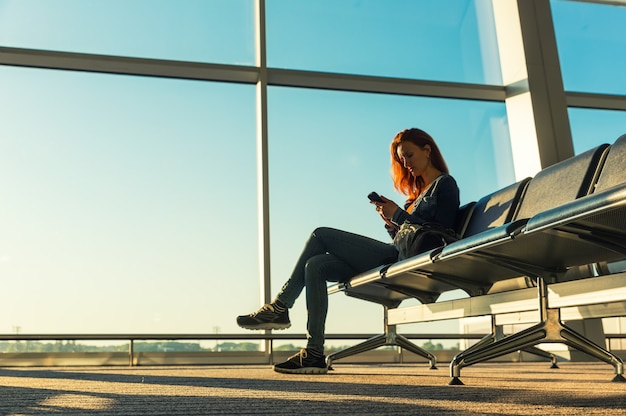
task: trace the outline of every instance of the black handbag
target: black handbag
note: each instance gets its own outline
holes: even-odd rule
[[[454,230],[437,223],[429,222],[421,224],[414,224],[407,220],[400,227],[393,240],[393,242],[399,253],[398,259],[402,260],[423,252],[439,247],[444,246],[459,239]],[[430,189],[416,200],[414,204],[420,204],[424,203],[428,206],[437,209],[434,205],[430,204],[430,199],[434,198],[434,192],[442,175],[435,180]]]
[[[435,223],[414,224],[407,221],[402,225],[394,238],[393,242],[399,253],[398,260],[406,259],[428,250],[443,246],[458,240],[458,237],[454,231],[439,224]]]

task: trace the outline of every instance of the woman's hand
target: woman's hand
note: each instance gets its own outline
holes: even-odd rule
[[[376,210],[381,216],[389,225],[394,225],[390,221],[396,211],[399,207],[396,203],[381,195],[381,199],[385,202],[370,202],[376,206]]]

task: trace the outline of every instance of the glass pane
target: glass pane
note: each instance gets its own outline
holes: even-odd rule
[[[576,155],[603,143],[607,143],[612,144],[617,138],[626,133],[626,111],[599,110],[593,109],[571,108],[568,110],[573,140],[574,148]]]
[[[267,0],[267,43],[268,65],[272,67],[394,77],[502,85],[490,0],[448,0],[444,2],[407,0],[387,1],[382,0],[348,1],[324,0],[313,1],[299,0]]]
[[[189,61],[253,65],[254,61],[254,0],[248,0],[74,0],[0,0],[0,46],[87,53]]]
[[[269,90],[269,134],[272,291],[274,296],[288,277],[306,240],[315,227],[328,226],[368,236],[383,241],[390,241],[381,221],[366,197],[369,192],[376,191],[400,203],[404,201],[404,197],[396,193],[391,182],[389,145],[397,132],[405,128],[419,127],[429,132],[437,141],[460,188],[462,203],[472,201],[515,181],[504,104],[498,103],[325,91],[274,87]],[[382,329],[382,308],[376,304],[336,295],[331,296],[327,332],[376,332]],[[290,313],[294,333],[305,332],[306,317],[305,301],[303,293]],[[458,332],[458,324],[447,331]]]
[[[559,0],[552,0],[551,4],[560,62],[563,75],[564,86],[567,91],[619,94],[626,94],[626,83],[624,79],[624,68],[626,64],[626,7],[611,5]]]
[[[241,312],[225,293],[251,302],[258,299],[258,270],[255,109],[255,86],[31,69],[0,67],[0,207],[0,273],[2,277],[1,332],[9,333],[18,327],[22,333],[203,333],[236,331],[234,316]]]

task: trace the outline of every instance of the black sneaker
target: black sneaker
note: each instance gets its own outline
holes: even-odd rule
[[[256,330],[267,329],[265,330],[272,329],[277,330],[289,328],[291,325],[288,313],[288,309],[286,309],[282,312],[277,312],[273,304],[266,304],[257,311],[248,315],[242,315],[237,317],[237,323],[241,328]]]
[[[281,373],[296,374],[326,374],[328,370],[326,365],[325,356],[313,356],[305,349],[301,349],[300,352],[293,355],[286,361],[282,363],[274,365],[274,371]]]

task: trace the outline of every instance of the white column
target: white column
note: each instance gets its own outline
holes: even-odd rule
[[[535,125],[527,79],[528,78],[516,0],[493,0],[492,4],[495,24],[503,85],[507,87],[507,97],[505,101],[509,126],[509,132],[516,180],[535,175],[541,168]]]
[[[533,176],[541,169],[573,155],[573,149],[565,96],[558,57],[549,0],[493,0],[492,2],[502,74],[503,84],[506,88],[506,103],[516,178],[520,179],[527,176]]]

